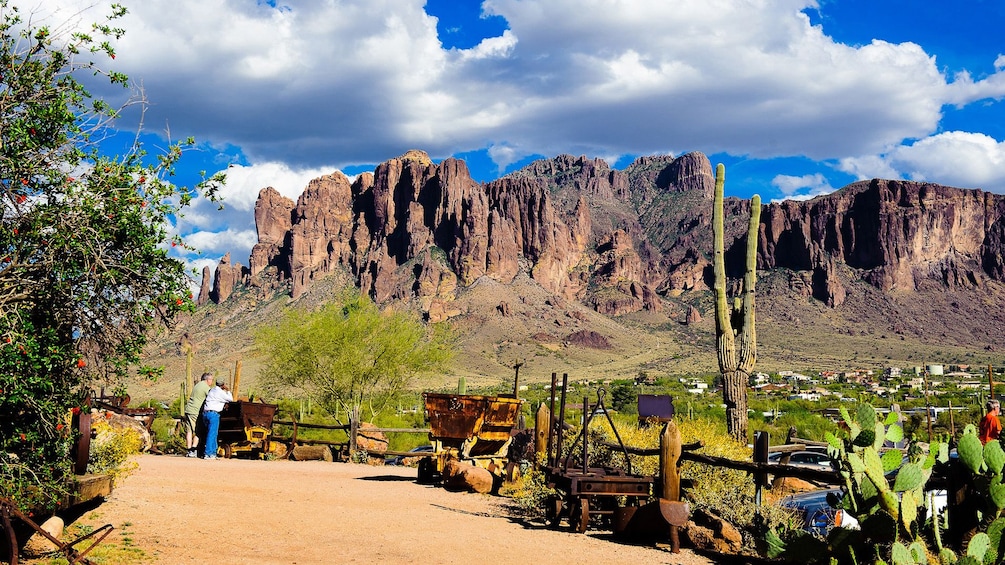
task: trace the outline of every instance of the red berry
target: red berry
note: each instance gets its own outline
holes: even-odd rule
[[[86,366],[86,360],[82,358],[79,358],[77,362],[77,366],[78,368],[82,368]]]

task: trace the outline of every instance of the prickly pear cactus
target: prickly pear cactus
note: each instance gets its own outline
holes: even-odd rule
[[[845,496],[836,503],[843,511],[857,519],[860,529],[832,528],[826,540],[808,541],[806,532],[788,532],[784,539],[775,533],[768,539],[771,557],[779,556],[807,563],[863,563],[867,562],[900,564],[927,563],[928,541],[921,535],[922,525],[928,518],[924,488],[936,462],[948,460],[948,448],[944,443],[932,442],[927,447],[912,442],[906,452],[885,447],[904,440],[904,432],[894,412],[883,419],[871,405],[861,402],[852,413],[842,407],[841,414],[847,433],[840,437],[828,433],[828,453],[837,465],[844,484]]]

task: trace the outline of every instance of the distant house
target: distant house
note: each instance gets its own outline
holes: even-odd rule
[[[693,380],[688,383],[687,391],[692,394],[703,394],[708,391],[708,384],[702,381],[697,380]]]
[[[783,385],[768,383],[752,387],[754,391],[766,394],[784,393],[788,393],[791,389],[791,387],[787,385]]]

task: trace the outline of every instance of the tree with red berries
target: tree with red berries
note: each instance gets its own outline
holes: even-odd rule
[[[169,182],[188,142],[172,145],[163,155],[148,155],[138,143],[125,156],[104,155],[94,142],[107,132],[119,112],[94,96],[77,77],[103,77],[128,89],[129,79],[120,73],[102,71],[100,61],[116,57],[112,42],[124,33],[112,23],[126,11],[114,4],[107,19],[87,32],[57,35],[46,25],[37,25],[8,0],[0,0],[0,255],[0,495],[10,498],[26,509],[52,508],[65,493],[73,435],[67,424],[70,411],[81,406],[85,391],[98,379],[104,386],[128,374],[136,364],[150,332],[192,306],[184,264],[167,254],[170,246],[184,244],[166,228],[194,198],[214,198],[223,177],[215,176],[190,189]]]

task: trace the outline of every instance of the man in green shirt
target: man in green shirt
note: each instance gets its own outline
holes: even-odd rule
[[[208,392],[212,387],[213,375],[207,372],[202,375],[200,381],[194,386],[185,406],[185,413],[182,421],[186,431],[187,457],[198,457],[197,450],[199,439],[196,433],[196,427],[206,397]]]

